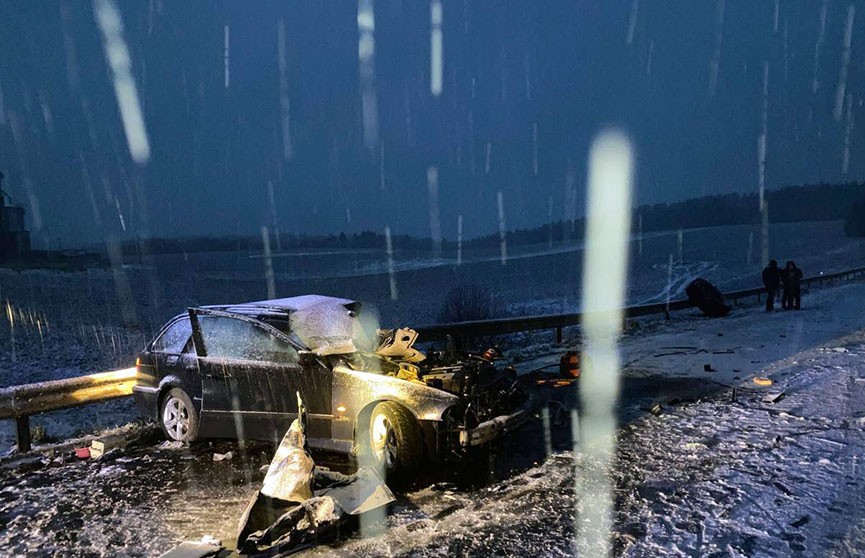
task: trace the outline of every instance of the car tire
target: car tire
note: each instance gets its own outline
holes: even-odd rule
[[[404,487],[411,484],[423,460],[423,443],[420,428],[414,416],[402,406],[390,401],[377,404],[370,415],[367,447],[369,461],[383,474],[385,482],[394,487]]]
[[[171,388],[161,400],[159,410],[159,423],[167,439],[187,443],[196,440],[199,424],[198,414],[191,399],[185,391],[179,388]]]

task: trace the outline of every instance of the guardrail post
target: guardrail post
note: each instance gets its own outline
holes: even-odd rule
[[[562,344],[563,339],[562,336],[562,328],[560,325],[558,328],[557,326],[555,330],[556,334],[556,344]]]
[[[16,438],[18,451],[21,453],[27,452],[31,450],[31,438],[29,420],[29,416],[25,416],[16,417]]]

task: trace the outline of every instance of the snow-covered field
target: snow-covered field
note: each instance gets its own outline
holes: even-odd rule
[[[858,556],[865,553],[865,473],[859,463],[865,443],[865,283],[856,282],[804,292],[802,311],[766,313],[757,306],[740,307],[725,319],[706,319],[686,310],[668,321],[647,318],[621,342],[625,365],[620,432],[613,476],[616,504],[613,538],[617,556]],[[263,475],[258,467],[269,459],[267,448],[258,448],[227,462],[214,463],[211,455],[234,447],[226,442],[185,451],[155,446],[148,441],[104,462],[73,462],[65,455],[0,466],[0,548],[10,555],[154,556],[181,540],[212,534],[229,542],[241,511]],[[545,457],[540,421],[499,450],[498,480],[478,489],[461,489],[444,481],[401,496],[389,515],[385,532],[374,537],[354,537],[300,555],[391,556],[497,555],[538,556],[573,555],[574,515],[581,503],[574,493],[575,472],[590,464],[570,446],[571,434],[568,427],[553,429],[553,455]],[[557,359],[541,346],[523,349],[522,369],[531,369]],[[659,401],[665,412],[657,417],[641,409]],[[753,383],[753,377],[769,377],[774,384],[766,388]],[[115,338],[115,346],[132,342],[135,333]],[[575,394],[561,393],[558,398],[568,404]],[[785,393],[774,402],[763,401],[767,395]],[[102,351],[113,345],[104,336]],[[89,337],[81,332],[81,349]]]

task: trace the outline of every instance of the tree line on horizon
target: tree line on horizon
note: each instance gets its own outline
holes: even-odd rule
[[[847,236],[865,236],[865,183],[796,185],[766,192],[770,223],[844,220]],[[643,205],[633,210],[632,232],[649,232],[717,226],[760,224],[762,220],[758,192],[707,196],[670,203]],[[217,251],[264,251],[264,242],[260,235],[241,236],[131,239],[121,243],[124,254],[139,254],[143,249],[150,253],[171,253]],[[369,230],[354,234],[300,235],[285,233],[271,234],[268,240],[271,250],[278,251],[301,249],[357,249],[384,250],[386,245],[385,234]],[[585,218],[563,221],[506,232],[508,245],[562,244],[581,238],[585,227]],[[431,239],[396,234],[391,240],[395,250],[429,251],[433,247]],[[494,233],[463,241],[464,248],[498,248],[500,241],[499,233]],[[442,243],[442,250],[453,250],[457,242],[445,239]]]

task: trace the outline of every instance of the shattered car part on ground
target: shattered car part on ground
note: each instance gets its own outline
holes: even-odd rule
[[[169,321],[139,355],[136,399],[141,411],[157,420],[168,438],[184,442],[205,438],[256,439],[278,441],[298,414],[294,392],[300,392],[309,410],[308,442],[310,447],[358,456],[372,455],[392,483],[409,478],[426,461],[460,460],[474,447],[488,443],[528,419],[538,402],[530,397],[512,368],[499,369],[493,362],[496,351],[481,355],[434,352],[427,357],[413,346],[419,335],[412,329],[380,330],[365,318],[357,301],[314,295],[239,304],[193,308]]]
[[[305,432],[308,418],[299,393],[297,393],[299,417],[293,421],[276,451],[260,490],[256,493],[243,513],[239,522],[236,548],[242,555],[255,556],[291,553],[335,537],[340,527],[347,519],[382,507],[394,501],[394,496],[374,470],[364,466],[352,475],[345,475],[316,467],[307,447]],[[180,558],[184,556],[216,556],[222,549],[222,545],[186,542],[166,554],[163,558]]]

